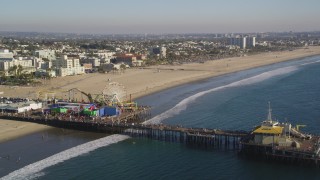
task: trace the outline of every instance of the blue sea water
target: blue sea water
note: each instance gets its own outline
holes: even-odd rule
[[[172,88],[161,92],[144,97],[137,101],[141,104],[153,106],[152,112],[154,116],[151,121],[169,124],[177,124],[189,127],[197,127],[227,129],[250,130],[267,117],[268,102],[272,103],[273,117],[282,122],[288,121],[294,124],[301,124],[308,125],[302,130],[315,134],[320,134],[320,56],[315,56],[234,73]],[[91,138],[78,137],[78,141],[72,141],[71,145],[75,146],[72,152],[66,145],[65,154],[48,155],[46,163],[41,162],[42,157],[29,162],[34,164],[31,169],[22,167],[10,177],[14,179],[18,177],[25,178],[48,179],[299,179],[303,178],[310,179],[320,179],[320,173],[319,169],[245,159],[238,157],[235,151],[193,149],[177,143],[170,143],[144,139],[120,137],[127,140],[116,140],[108,137],[103,138],[103,142],[110,141],[110,145],[103,145],[101,140],[87,146],[86,142],[93,142]],[[84,152],[72,158],[67,158],[74,152]],[[80,141],[86,144],[78,146]],[[70,139],[69,135],[63,138]]]

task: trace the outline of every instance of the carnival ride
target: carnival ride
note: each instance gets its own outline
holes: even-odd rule
[[[95,94],[87,93],[83,91],[78,88],[73,88],[66,91],[68,94],[68,100],[71,101],[76,101],[81,100],[83,102],[98,103],[102,103],[104,102],[102,94]],[[85,98],[83,96],[84,94]]]
[[[87,93],[83,91],[78,88],[73,88],[66,91],[68,94],[68,100],[71,101],[78,101],[79,98],[84,102],[83,95],[87,98],[87,102],[94,103],[98,103],[110,106],[134,107],[136,107],[136,103],[130,101],[132,100],[127,100],[127,95],[125,87],[121,84],[116,82],[111,82],[109,83],[108,83],[100,94],[95,94]],[[79,97],[80,93],[81,97]]]
[[[107,84],[102,92],[103,97],[106,104],[110,106],[118,105],[122,105],[126,100],[127,96],[125,87],[119,83],[115,82],[111,82]]]
[[[131,101],[131,94],[129,99],[127,98],[127,94],[126,89],[123,85],[117,82],[108,82],[104,88],[101,92],[101,93],[92,94],[84,91],[78,88],[72,88],[66,91],[58,90],[50,91],[43,89],[36,92],[36,98],[44,101],[48,101],[53,102],[59,93],[63,98],[61,98],[65,101],[77,103],[76,102],[86,103],[85,102],[89,103],[93,103],[97,104],[101,106],[107,105],[108,106],[119,107],[125,110],[132,111],[136,109],[138,107],[136,102]]]

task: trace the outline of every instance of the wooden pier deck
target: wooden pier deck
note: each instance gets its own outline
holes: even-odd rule
[[[315,150],[307,151],[303,149],[285,148],[280,148],[267,145],[252,144],[247,141],[252,136],[250,132],[214,129],[198,128],[188,128],[175,125],[166,125],[162,124],[158,125],[146,125],[142,123],[151,117],[150,112],[148,108],[144,108],[135,112],[124,114],[119,117],[98,118],[84,119],[75,116],[71,117],[59,116],[48,116],[33,114],[16,114],[4,113],[0,114],[1,119],[32,122],[62,128],[86,131],[90,131],[111,134],[124,134],[133,137],[154,139],[155,140],[163,141],[186,144],[188,146],[203,148],[230,150],[237,152],[241,155],[254,159],[261,158],[267,160],[273,160],[292,163],[320,166],[320,137],[316,136],[312,140]]]
[[[0,114],[0,118],[5,119],[23,121],[32,122],[62,128],[105,133],[110,134],[125,134],[133,137],[148,138],[163,141],[182,143],[189,145],[210,148],[216,148],[239,149],[239,145],[241,138],[246,137],[249,132],[241,131],[232,131],[215,129],[195,128],[188,128],[179,126],[163,125],[145,125],[141,123],[150,118],[150,113],[148,107],[135,112],[124,114],[119,117],[100,118],[82,119],[77,117],[55,116],[49,116],[30,114],[9,114],[11,113]]]
[[[178,126],[162,125],[140,125],[138,126],[131,126],[122,133],[129,135],[133,137],[146,137],[152,139],[163,141],[173,142],[177,142],[189,145],[208,148],[215,148],[232,149],[236,150],[240,148],[239,146],[240,140],[248,135],[248,132],[240,131],[227,131],[214,129],[196,128],[187,128]]]

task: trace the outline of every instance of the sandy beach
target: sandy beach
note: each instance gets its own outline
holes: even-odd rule
[[[125,88],[119,88],[125,94],[122,100],[129,99],[131,93],[133,99],[171,87],[190,82],[229,73],[284,61],[320,54],[320,47],[309,47],[292,51],[274,52],[269,52],[250,56],[229,58],[211,61],[208,61],[202,64],[198,63],[185,64],[181,65],[162,65],[143,68],[136,68],[126,69],[124,73],[108,73],[104,74],[98,73],[88,74],[73,76],[53,78],[50,80],[43,81],[44,85],[37,87],[18,87],[0,86],[0,92],[3,92],[2,96],[11,97],[20,96],[18,97],[36,98],[40,97],[40,98],[55,96],[55,97],[64,99],[73,98],[79,101],[83,100],[87,101],[86,96],[80,93],[70,95],[67,91],[73,88],[77,88],[84,92],[94,94],[101,94],[105,87],[111,82],[116,82],[121,84]]]
[[[204,62],[206,63],[197,63],[169,66],[171,65],[162,65],[143,68],[136,68],[126,69],[124,73],[108,73],[104,74],[96,73],[73,76],[53,78],[50,80],[43,81],[44,85],[37,87],[18,87],[0,86],[0,92],[3,92],[2,96],[9,97],[14,97],[41,98],[54,96],[63,99],[74,98],[79,101],[83,100],[87,101],[87,97],[80,93],[74,94],[72,98],[67,91],[73,88],[77,88],[84,92],[93,94],[93,98],[97,94],[101,94],[105,87],[111,82],[116,82],[122,85],[118,87],[124,94],[123,100],[128,100],[131,94],[133,98],[136,98],[165,89],[171,87],[186,83],[224,74],[271,64],[309,56],[320,55],[320,47],[309,47],[298,49],[293,51],[273,52],[268,52],[256,55],[230,58]],[[0,142],[5,140],[38,130],[42,130],[48,127],[35,124],[0,120]]]
[[[49,129],[51,127],[34,123],[24,122],[8,120],[4,120],[0,119],[0,143],[6,141],[20,137],[31,133],[38,132]]]

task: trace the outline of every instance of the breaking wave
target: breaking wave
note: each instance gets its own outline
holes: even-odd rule
[[[306,62],[308,63],[301,64],[301,66],[309,65],[310,64],[319,63],[320,61],[319,59],[318,61],[310,62]]]
[[[262,73],[258,75],[248,78],[237,81],[226,85],[203,91],[188,97],[184,99],[177,104],[172,108],[156,116],[145,122],[143,123],[146,124],[158,124],[162,122],[163,120],[174,116],[180,114],[180,112],[186,110],[187,106],[192,102],[193,102],[198,98],[204,95],[212,92],[221,90],[226,88],[244,86],[256,83],[261,82],[270,78],[292,72],[298,69],[296,66],[288,66],[290,67],[281,68],[274,70]]]
[[[44,169],[57,164],[78,156],[88,153],[99,148],[107,146],[125,140],[129,138],[129,137],[130,136],[114,134],[116,135],[112,135],[92,141],[63,151],[59,153],[34,163],[26,166],[18,170],[12,172],[6,176],[2,177],[1,180],[6,180],[29,179],[33,179],[44,175],[44,173],[40,171]]]

